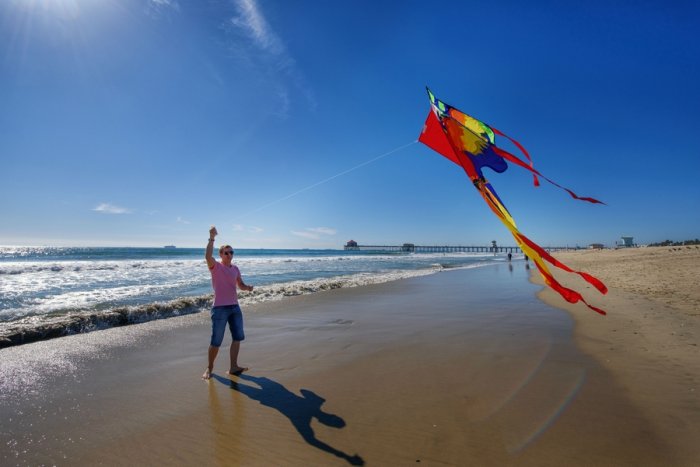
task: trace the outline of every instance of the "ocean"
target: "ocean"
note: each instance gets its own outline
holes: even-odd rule
[[[204,311],[210,309],[212,296],[210,277],[206,265],[203,248],[110,248],[42,247],[0,247],[0,348],[23,343]],[[339,288],[358,286],[435,273],[448,268],[473,268],[506,261],[505,255],[488,253],[394,253],[373,251],[254,249],[235,249],[234,263],[238,265],[245,282],[256,287],[253,292],[239,292],[241,306],[292,296]]]

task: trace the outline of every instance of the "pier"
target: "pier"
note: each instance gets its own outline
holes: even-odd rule
[[[415,253],[453,253],[458,252],[481,253],[511,253],[513,254],[522,253],[521,248],[516,246],[499,246],[492,242],[492,245],[487,245],[465,246],[461,245],[457,246],[451,245],[417,245],[410,243],[405,243],[401,245],[361,245],[353,241],[349,241],[343,248],[347,251],[367,251],[390,252]],[[560,251],[574,249],[568,246],[566,247],[543,247],[548,252]]]

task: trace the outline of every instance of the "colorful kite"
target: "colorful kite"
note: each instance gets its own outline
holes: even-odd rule
[[[573,270],[553,257],[541,247],[522,234],[517,228],[511,215],[491,185],[483,175],[482,168],[487,167],[499,173],[503,172],[508,168],[507,160],[533,173],[535,187],[539,185],[538,176],[568,192],[573,198],[584,201],[603,204],[596,199],[578,196],[572,191],[559,185],[535,170],[529,154],[521,144],[495,128],[480,121],[437,99],[428,88],[431,109],[420,137],[419,141],[463,168],[490,208],[510,231],[518,245],[526,255],[533,259],[545,282],[570,303],[582,302],[595,311],[604,315],[605,311],[587,303],[579,292],[562,286],[553,276],[546,265],[545,261],[565,271],[578,274],[603,294],[607,293],[607,288],[601,281],[587,273]],[[528,163],[495,145],[495,135],[507,138],[526,156]]]

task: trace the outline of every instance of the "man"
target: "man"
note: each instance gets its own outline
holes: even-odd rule
[[[208,366],[202,378],[207,381],[211,376],[215,360],[224,337],[227,322],[233,339],[230,348],[230,365],[229,374],[236,375],[249,369],[238,365],[238,356],[241,342],[245,337],[244,333],[242,312],[238,303],[237,289],[252,291],[253,287],[245,284],[242,279],[239,268],[232,263],[234,251],[230,245],[224,245],[219,248],[220,263],[213,258],[213,251],[215,238],[218,233],[213,225],[210,230],[209,240],[206,248],[205,257],[211,274],[214,293],[213,307],[211,311],[212,327],[212,334],[208,354]]]

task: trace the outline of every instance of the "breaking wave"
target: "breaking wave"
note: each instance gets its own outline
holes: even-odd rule
[[[173,300],[128,306],[120,306],[102,310],[83,308],[66,309],[53,312],[49,315],[36,315],[0,324],[0,348],[98,330],[208,311],[212,304],[212,294],[178,298]],[[337,289],[389,282],[401,279],[431,274],[447,269],[442,264],[435,264],[429,269],[407,270],[378,273],[366,273],[256,286],[253,292],[240,292],[240,303],[244,306]],[[487,264],[474,264],[463,267],[468,268],[483,266]]]

